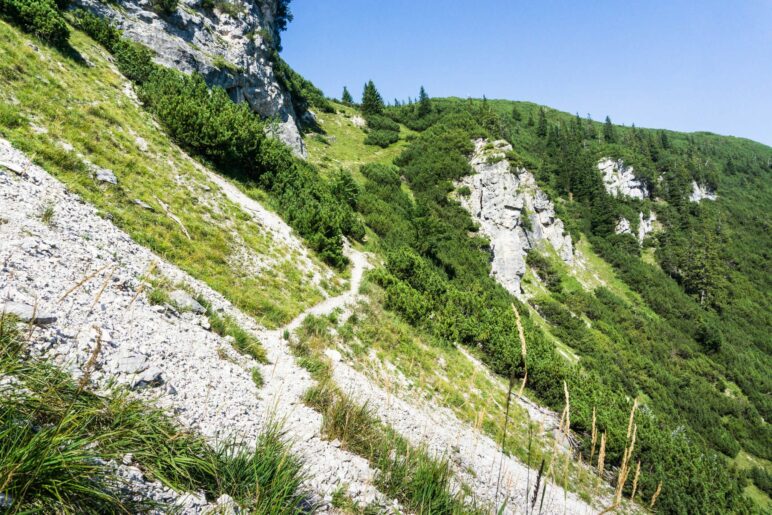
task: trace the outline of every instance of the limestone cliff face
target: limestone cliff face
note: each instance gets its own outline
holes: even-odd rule
[[[703,200],[710,200],[715,201],[718,197],[715,191],[711,190],[707,185],[702,185],[695,181],[692,181],[692,192],[690,195],[690,202],[700,202]]]
[[[521,296],[520,282],[526,270],[525,259],[527,252],[542,242],[549,243],[564,261],[570,264],[573,260],[573,249],[571,237],[564,233],[563,222],[555,216],[554,206],[547,196],[538,186],[533,175],[525,169],[518,169],[513,172],[504,154],[512,148],[506,141],[497,141],[491,144],[482,138],[475,142],[475,151],[470,162],[476,174],[462,178],[457,185],[469,187],[470,195],[460,195],[459,201],[479,223],[481,232],[490,239],[493,253],[492,274],[506,289],[517,296]]]
[[[635,176],[633,167],[625,165],[624,161],[620,159],[615,160],[611,158],[607,157],[602,159],[598,162],[597,167],[602,173],[604,184],[607,192],[614,197],[623,196],[640,199],[648,198],[650,193],[646,185]]]
[[[223,87],[235,101],[247,101],[254,111],[264,117],[274,117],[278,120],[275,135],[290,146],[297,155],[305,157],[306,153],[289,93],[278,82],[271,59],[276,32],[275,24],[276,0],[227,0],[228,12],[202,6],[202,0],[180,0],[176,11],[169,15],[156,14],[149,0],[122,0],[118,2],[103,2],[99,0],[75,0],[72,5],[85,8],[112,21],[129,38],[147,46],[156,52],[155,62],[188,73],[197,72],[203,75],[209,85]]]

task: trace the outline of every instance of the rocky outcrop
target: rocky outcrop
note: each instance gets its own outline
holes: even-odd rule
[[[650,212],[649,216],[646,218],[642,212],[638,214],[639,216],[638,240],[642,243],[644,239],[647,235],[655,231],[654,223],[657,219],[655,212]]]
[[[537,185],[534,176],[523,168],[513,172],[504,154],[513,148],[503,140],[490,144],[482,138],[475,142],[475,151],[471,161],[475,174],[462,179],[458,185],[467,187],[470,191],[469,195],[461,195],[459,199],[463,207],[468,210],[479,223],[481,232],[490,239],[493,254],[492,274],[507,290],[516,295],[521,295],[520,281],[526,270],[525,258],[528,251],[543,242],[550,244],[564,261],[570,264],[573,260],[573,247],[571,237],[564,233],[563,222],[555,216],[554,205]]]
[[[718,197],[715,191],[711,190],[707,185],[702,185],[695,181],[692,181],[692,192],[690,196],[690,202],[700,202],[703,200],[710,200],[715,201]]]
[[[633,167],[625,165],[624,161],[620,159],[615,160],[609,157],[601,159],[596,166],[602,174],[605,188],[608,193],[614,197],[623,196],[638,199],[648,198],[650,193],[646,185],[635,176]]]
[[[642,212],[639,212],[639,218],[638,232],[637,236],[639,243],[642,243],[646,236],[655,231],[654,223],[657,219],[656,215],[653,211],[646,218]],[[621,217],[618,222],[615,228],[615,234],[632,234],[632,227],[630,221],[623,217]]]
[[[293,149],[297,155],[305,157],[306,153],[289,93],[279,84],[271,57],[274,50],[275,30],[275,2],[255,0],[228,0],[229,12],[203,7],[200,0],[180,0],[176,11],[169,15],[160,15],[153,11],[148,0],[123,0],[119,3],[96,0],[75,0],[73,6],[86,8],[110,20],[123,31],[125,36],[154,50],[159,64],[188,73],[198,72],[203,75],[209,85],[223,87],[235,101],[247,101],[254,111],[264,117],[277,118],[278,124],[273,133]]]

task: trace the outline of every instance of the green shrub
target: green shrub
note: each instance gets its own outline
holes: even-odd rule
[[[173,13],[176,11],[178,4],[178,0],[151,0],[151,6],[153,10],[160,14],[164,14],[168,15]]]
[[[534,270],[544,283],[547,288],[552,291],[560,291],[561,281],[560,274],[546,258],[536,250],[531,250],[526,257],[526,263]]]
[[[71,12],[73,25],[84,32],[112,53],[115,49],[121,38],[121,31],[117,29],[106,19],[83,9],[76,9]]]
[[[59,10],[57,3],[53,0],[0,0],[0,15],[16,24],[24,31],[33,34],[45,42],[60,48],[64,48],[68,46],[69,32],[66,23]]]
[[[95,394],[55,367],[25,355],[24,343],[11,316],[0,319],[0,376],[19,385],[0,398],[0,483],[5,502],[12,501],[11,513],[126,513],[165,512],[171,508],[139,497],[118,478],[109,462],[120,462],[127,453],[148,476],[177,491],[203,491],[211,501],[227,493],[244,511],[260,513],[294,514],[308,497],[301,485],[304,479],[301,465],[283,440],[279,426],[270,423],[258,437],[252,450],[242,442],[227,441],[213,448],[203,438],[180,427],[161,410],[151,407],[118,388],[103,395]]]
[[[400,130],[399,124],[386,116],[371,114],[366,117],[367,125],[368,129],[373,130],[379,130],[397,132],[397,134]]]
[[[397,132],[385,130],[371,130],[368,134],[364,142],[367,145],[379,146],[385,148],[395,143],[399,140],[399,133]]]
[[[143,45],[125,39],[121,39],[113,46],[113,53],[116,59],[116,63],[120,71],[131,81],[141,84],[148,80],[151,74],[155,70],[155,66],[153,62],[153,52]]]
[[[297,114],[301,117],[311,107],[317,108],[324,112],[329,113],[334,112],[334,108],[330,101],[325,97],[323,92],[312,83],[293,70],[276,52],[274,52],[273,59],[275,66],[274,70],[279,81],[290,94],[293,106]]]

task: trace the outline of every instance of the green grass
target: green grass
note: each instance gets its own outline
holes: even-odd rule
[[[456,348],[436,343],[431,336],[421,333],[394,314],[383,309],[384,291],[366,279],[362,289],[369,298],[359,304],[345,324],[337,325],[326,318],[309,317],[299,329],[292,346],[300,364],[309,370],[322,385],[330,381],[330,364],[323,350],[330,348],[336,349],[363,374],[386,391],[405,398],[416,397],[450,409],[460,420],[479,430],[497,442],[501,442],[505,420],[504,410],[507,388],[506,382]],[[548,463],[554,450],[554,440],[537,422],[529,419],[526,409],[515,403],[511,406],[505,452],[536,469],[544,458]],[[596,490],[596,477],[585,468],[570,460],[568,489],[589,499]],[[563,457],[555,457],[562,466],[552,472],[562,481]]]
[[[179,492],[204,492],[210,502],[227,493],[246,511],[262,513],[294,513],[307,496],[301,486],[304,477],[301,465],[283,440],[280,427],[271,423],[258,438],[253,451],[239,441],[226,441],[216,447],[209,446],[203,438],[179,427],[163,412],[131,397],[126,391],[116,388],[105,394],[96,394],[88,390],[89,369],[83,370],[85,379],[76,384],[72,378],[44,361],[26,357],[25,344],[14,320],[7,316],[0,321],[0,378],[14,382],[9,395],[7,385],[0,401],[0,489],[13,500],[12,509],[17,512],[72,513],[116,513],[139,512],[158,507],[147,500],[135,500],[121,485],[110,462],[117,463],[129,452],[145,475]]]
[[[761,513],[772,513],[772,499],[768,495],[753,484],[746,486],[743,492],[747,497],[751,499],[756,506],[761,510]]]
[[[343,169],[349,171],[360,182],[364,181],[358,169],[361,165],[371,163],[391,164],[407,145],[406,138],[415,133],[402,125],[400,132],[400,141],[384,149],[376,146],[364,145],[366,133],[351,122],[352,116],[362,116],[357,109],[333,102],[336,112],[332,113],[317,112],[319,125],[325,134],[306,138],[306,143],[309,161],[317,166],[321,173],[327,175],[339,169]]]
[[[128,83],[108,61],[106,51],[79,31],[73,30],[70,39],[72,46],[92,67],[38,43],[38,51],[31,48],[32,39],[0,20],[0,120],[0,135],[8,140],[128,233],[136,241],[220,292],[240,308],[268,327],[278,327],[323,298],[318,288],[293,266],[297,256],[289,252],[237,206],[219,194],[198,165],[173,144],[147,113],[123,93]],[[119,182],[117,186],[97,185],[89,169],[89,163],[113,170]],[[269,263],[257,273],[252,268],[252,259]],[[143,209],[134,203],[137,198],[152,206],[152,210]],[[180,220],[185,230],[168,215],[161,202]],[[324,266],[312,257],[317,267]]]
[[[472,504],[461,491],[455,493],[452,483],[453,473],[447,460],[432,457],[425,448],[412,446],[392,429],[380,422],[367,407],[355,403],[328,382],[309,390],[305,396],[306,403],[323,414],[323,435],[329,439],[338,439],[344,448],[367,459],[378,470],[374,484],[383,492],[400,501],[407,510],[417,513],[456,514],[487,513]]]

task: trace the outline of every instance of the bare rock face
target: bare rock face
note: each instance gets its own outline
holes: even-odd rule
[[[700,202],[703,200],[710,200],[715,201],[718,197],[715,191],[711,190],[708,186],[699,184],[695,181],[692,181],[692,192],[690,196],[690,202]]]
[[[640,211],[639,216],[638,232],[637,236],[639,243],[643,242],[644,238],[655,230],[654,223],[657,219],[656,215],[653,211],[647,217]],[[615,234],[633,234],[630,221],[623,217],[621,217],[617,223],[615,230]]]
[[[632,198],[640,199],[649,198],[649,192],[647,187],[635,176],[633,167],[625,165],[624,161],[620,159],[617,160],[607,157],[600,160],[597,165],[603,176],[604,185],[608,193],[614,197],[621,196],[626,196]]]
[[[222,86],[236,102],[246,101],[259,115],[278,119],[271,132],[293,149],[298,156],[305,157],[306,153],[289,93],[280,84],[274,72],[271,56],[274,49],[275,29],[274,22],[275,2],[256,0],[230,0],[228,13],[203,7],[200,0],[180,0],[176,11],[169,15],[160,15],[153,11],[149,0],[123,0],[119,3],[96,0],[75,0],[72,5],[87,9],[112,21],[129,38],[147,46],[156,52],[155,61],[161,65],[177,69],[185,73],[200,72],[210,86]]]
[[[512,148],[506,141],[497,141],[491,144],[482,138],[475,142],[475,151],[470,163],[476,174],[462,178],[458,185],[468,187],[471,193],[467,196],[460,196],[460,202],[480,224],[481,232],[490,238],[493,253],[492,274],[506,289],[517,296],[521,295],[520,282],[526,270],[525,258],[528,251],[543,242],[550,244],[562,259],[568,263],[573,262],[573,249],[571,237],[564,233],[563,222],[555,216],[554,205],[536,183],[534,176],[523,168],[513,172],[504,154]]]
[[[639,213],[639,218],[638,239],[641,244],[647,235],[655,231],[654,223],[657,219],[656,214],[652,211],[647,218],[643,213]]]

